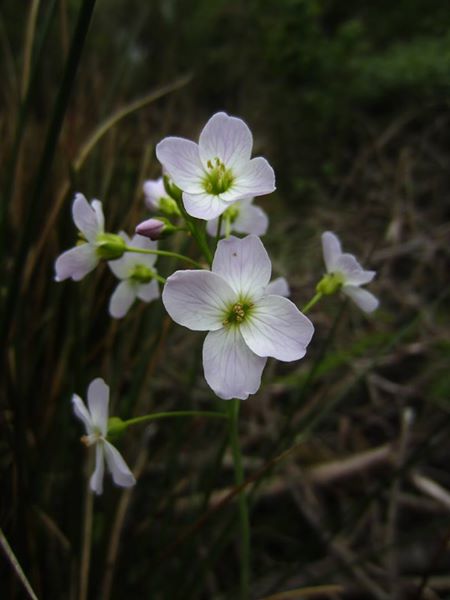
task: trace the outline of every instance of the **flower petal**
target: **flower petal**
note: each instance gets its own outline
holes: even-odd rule
[[[91,434],[93,429],[93,425],[91,416],[84,403],[82,399],[77,395],[75,393],[72,397],[72,403],[74,412],[77,417],[84,423],[86,430],[86,434]]]
[[[267,359],[258,356],[251,351],[245,343],[237,327],[227,327],[207,334],[203,347],[203,362],[205,379],[216,395],[223,399],[238,398],[244,400],[251,394],[256,393],[260,386],[262,373]]]
[[[290,297],[290,290],[289,285],[287,281],[284,277],[278,277],[270,282],[266,288],[266,295],[276,295],[286,297]]]
[[[118,485],[124,487],[129,487],[135,484],[136,480],[119,451],[111,444],[107,440],[104,443],[104,453],[108,468],[112,475],[113,481]]]
[[[177,186],[183,191],[195,194],[203,192],[204,188],[202,182],[205,176],[205,172],[200,159],[198,145],[191,141],[177,137],[169,137],[162,140],[156,147],[156,154],[158,159],[166,170]]]
[[[269,282],[271,273],[271,263],[267,253],[261,241],[257,236],[250,235],[242,239],[231,236],[224,240],[219,241],[212,265],[212,271],[222,277],[233,289],[239,295],[256,299],[262,292]]]
[[[188,214],[200,219],[209,220],[219,216],[230,206],[230,203],[224,201],[218,196],[206,193],[194,194],[183,192],[183,203]]]
[[[146,205],[150,210],[154,211],[158,211],[160,206],[160,202],[161,198],[167,195],[164,185],[163,179],[162,177],[156,180],[149,180],[145,181],[143,185],[143,189],[145,197],[145,201]]]
[[[131,307],[137,295],[136,286],[130,280],[126,279],[118,284],[110,299],[109,306],[109,314],[114,318],[118,319],[123,318]]]
[[[162,294],[162,300],[167,311],[174,321],[192,330],[216,330],[221,328],[227,311],[232,303],[236,300],[236,295],[227,283],[218,275],[209,271],[201,270],[183,270],[177,271],[168,278]]]
[[[223,200],[230,201],[251,196],[258,196],[271,193],[275,190],[275,175],[273,169],[270,165],[267,160],[261,157],[257,157],[252,159],[237,172],[232,174],[235,174],[235,179],[229,190],[220,195]]]
[[[96,378],[89,385],[87,393],[89,410],[92,418],[92,422],[93,426],[98,428],[103,436],[106,436],[108,425],[109,387],[102,378]]]
[[[157,280],[153,280],[146,284],[142,284],[137,287],[137,297],[141,300],[145,302],[149,302],[155,299],[159,298],[160,293],[159,292],[159,288]]]
[[[253,234],[259,236],[264,235],[267,231],[269,221],[267,215],[260,207],[252,205],[246,206],[244,205],[240,211],[235,221],[232,225],[232,229],[238,233],[247,234]]]
[[[363,311],[368,313],[372,312],[377,308],[379,304],[379,300],[371,293],[366,290],[360,288],[355,286],[349,285],[344,285],[342,289],[343,293],[350,297],[357,305]]]
[[[90,479],[90,487],[92,491],[99,495],[103,492],[104,465],[104,449],[102,443],[96,443],[96,460],[95,469]]]
[[[326,267],[327,272],[334,272],[336,263],[338,259],[342,253],[341,245],[339,240],[336,235],[329,231],[325,231],[327,232],[322,233],[321,240],[322,238],[322,245],[324,260]]]
[[[253,140],[251,132],[245,122],[238,118],[230,116],[223,112],[219,112],[212,116],[206,124],[201,133],[199,139],[199,150],[200,158],[205,168],[206,168],[208,160],[220,159],[223,164],[228,168],[236,167],[249,161],[251,154],[253,144]]]
[[[350,271],[346,276],[346,284],[353,286],[358,286],[366,284],[372,281],[377,272],[360,269],[358,270]]]
[[[100,201],[93,201],[92,206],[91,207],[83,194],[77,193],[72,208],[72,213],[74,222],[78,229],[90,243],[95,241],[99,232],[103,232],[104,221],[102,207]]]
[[[296,306],[289,300],[280,296],[266,296],[259,300],[253,308],[250,317],[240,324],[240,328],[243,338],[251,350],[259,356],[271,356],[283,361],[292,361],[302,358],[306,352],[306,348],[312,337],[314,328],[310,320],[298,310]]]
[[[95,248],[92,244],[84,243],[62,253],[57,259],[55,263],[55,281],[62,281],[69,278],[75,281],[79,281],[95,268],[99,261]]]

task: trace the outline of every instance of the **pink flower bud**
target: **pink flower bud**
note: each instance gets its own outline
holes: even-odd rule
[[[154,218],[150,218],[138,224],[135,230],[137,234],[150,238],[152,240],[156,240],[160,239],[161,235],[167,225],[163,221]]]

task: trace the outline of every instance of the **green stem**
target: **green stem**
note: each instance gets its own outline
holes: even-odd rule
[[[231,233],[231,220],[229,216],[226,216],[225,219],[225,238],[229,238]]]
[[[309,302],[302,308],[301,312],[305,314],[306,313],[321,299],[323,295],[321,292],[317,292]]]
[[[145,422],[162,419],[168,418],[187,417],[196,417],[200,416],[218,418],[224,419],[228,419],[228,416],[221,413],[209,411],[178,411],[174,412],[167,412],[155,413],[138,417],[133,418],[122,422],[126,426],[138,424]]]
[[[221,236],[221,232],[223,219],[223,214],[221,214],[218,219],[218,222],[216,236],[216,248]]]
[[[201,230],[198,226],[195,219],[194,219],[186,212],[181,196],[180,198],[176,198],[172,196],[172,198],[176,200],[179,209],[186,223],[186,224],[208,263],[210,266],[212,263],[212,254],[207,241],[204,230]]]
[[[126,246],[124,251],[145,254],[149,254],[162,256],[166,256],[179,259],[189,263],[199,268],[202,268],[202,265],[196,261],[186,256],[176,253],[170,251],[156,250],[147,249],[134,247]]]
[[[250,584],[250,531],[249,514],[245,487],[239,491],[239,512],[241,541],[241,547],[240,568],[241,566],[240,580],[241,600],[249,600]],[[240,402],[237,398],[230,401],[229,409],[230,421],[230,443],[233,457],[235,481],[235,486],[241,486],[244,482],[244,475],[238,431],[238,422]]]

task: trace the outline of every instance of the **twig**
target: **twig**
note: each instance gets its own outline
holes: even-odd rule
[[[32,588],[17,559],[1,528],[0,531],[0,544],[6,556],[10,562],[19,579],[26,590],[29,596],[33,600],[38,600],[38,599]]]
[[[398,476],[393,479],[387,514],[386,543],[388,550],[386,555],[389,584],[392,600],[394,600],[399,597],[400,591],[398,588],[398,566],[396,545],[397,529],[397,521],[399,501],[399,497],[401,489],[401,478]],[[405,408],[401,417],[401,427],[400,440],[396,462],[396,467],[399,473],[404,466],[411,429],[411,425],[413,421],[413,411],[409,408]]]

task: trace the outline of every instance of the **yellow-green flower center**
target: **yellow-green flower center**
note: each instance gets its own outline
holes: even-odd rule
[[[245,301],[235,303],[227,312],[223,324],[225,326],[238,325],[244,321],[248,317],[251,312],[253,307],[253,302]]]
[[[145,284],[151,281],[153,277],[153,273],[151,269],[146,266],[142,264],[138,264],[134,266],[129,278],[138,283]]]
[[[226,168],[220,159],[216,157],[214,160],[208,160],[207,165],[207,172],[203,180],[204,189],[208,193],[214,195],[218,195],[227,191],[232,185],[234,181],[234,177],[231,170]]]

